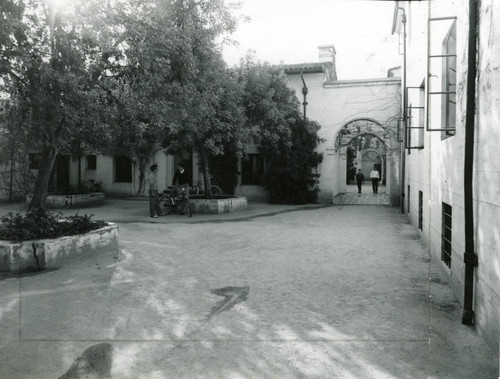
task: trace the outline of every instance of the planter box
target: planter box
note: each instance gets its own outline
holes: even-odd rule
[[[104,203],[105,198],[105,194],[101,192],[97,192],[93,193],[86,194],[64,195],[47,195],[45,200],[45,204],[47,208],[73,208],[87,206],[96,205]],[[26,198],[27,203],[31,202],[32,195],[27,195]]]
[[[247,209],[247,198],[239,196],[229,196],[215,197],[212,199],[207,199],[197,198],[193,195],[189,200],[191,212],[194,213],[206,213],[210,214],[231,213],[242,211]]]
[[[80,254],[88,254],[102,248],[111,249],[118,251],[119,245],[119,233],[118,226],[110,223],[108,226],[83,234],[52,239],[25,241],[18,243],[10,243],[6,241],[0,241],[0,271],[23,272],[21,271],[39,270],[58,267],[69,257]]]

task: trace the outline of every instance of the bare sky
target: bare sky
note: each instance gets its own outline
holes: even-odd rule
[[[336,50],[337,72],[339,80],[386,77],[388,68],[400,65],[400,57],[398,53],[398,35],[391,35],[394,1],[368,0],[242,0],[242,5],[237,13],[251,17],[249,22],[240,22],[238,29],[232,37],[240,43],[237,47],[225,47],[224,56],[229,65],[237,64],[239,59],[245,56],[248,50],[254,50],[258,59],[273,64],[313,63],[319,61],[317,46],[334,44]]]

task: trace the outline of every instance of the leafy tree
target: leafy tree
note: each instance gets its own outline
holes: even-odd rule
[[[43,207],[51,174],[57,154],[62,151],[69,151],[72,132],[87,129],[92,118],[88,111],[92,109],[91,104],[100,98],[96,82],[100,75],[94,71],[95,63],[102,54],[91,37],[92,30],[84,19],[79,16],[95,9],[96,2],[77,3],[63,11],[55,9],[51,4],[34,0],[5,0],[0,11],[1,20],[0,33],[2,52],[0,71],[3,82],[2,90],[9,95],[8,101],[17,103],[24,116],[21,126],[26,132],[28,140],[32,142],[31,147],[41,152],[41,161],[35,185],[31,207]]]
[[[240,156],[245,146],[247,133],[243,110],[241,106],[242,89],[239,83],[233,79],[223,60],[216,39],[234,30],[234,21],[223,1],[201,0],[171,0],[165,16],[172,27],[169,31],[173,52],[170,59],[171,75],[167,95],[171,102],[171,118],[166,130],[163,145],[170,154],[190,154],[194,150],[198,152],[206,190],[211,187],[210,162],[212,158],[224,154],[224,146],[231,145],[234,153]],[[211,197],[210,191],[206,191],[206,196]]]
[[[318,144],[321,141],[317,134],[320,125],[314,121],[304,120],[297,116],[294,122],[289,124],[291,131],[290,144],[282,144],[277,150],[263,149],[264,152],[263,156],[266,162],[266,168],[264,174],[263,181],[265,186],[269,192],[271,203],[285,203],[298,204],[313,203],[317,201],[317,195],[319,191],[318,184],[318,175],[312,172],[322,160],[321,154],[315,151]]]
[[[256,62],[251,55],[240,63],[238,70],[240,79],[244,84],[245,91],[244,98],[245,111],[249,126],[252,130],[252,138],[265,162],[265,171],[262,179],[265,187],[269,192],[271,202],[278,203],[306,203],[316,201],[318,189],[317,185],[318,181],[313,169],[321,162],[322,157],[315,150],[320,140],[318,136],[319,124],[308,120],[302,120],[299,108],[299,102],[293,90],[288,87],[285,75],[279,68]]]

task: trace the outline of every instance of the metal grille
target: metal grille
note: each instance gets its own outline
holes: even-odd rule
[[[418,209],[419,213],[418,220],[418,227],[421,231],[422,230],[423,224],[423,192],[421,191],[419,191],[419,204]]]
[[[451,259],[452,249],[451,251],[452,243],[452,207],[446,203],[442,203],[442,244],[441,259],[449,268],[451,265]]]

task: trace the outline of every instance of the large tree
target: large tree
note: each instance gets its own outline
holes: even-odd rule
[[[224,154],[224,148],[230,145],[234,154],[241,155],[245,145],[247,133],[243,109],[241,105],[242,89],[240,83],[233,78],[224,61],[217,41],[232,31],[235,25],[228,9],[221,0],[172,0],[167,2],[165,17],[171,27],[169,33],[172,49],[170,61],[171,70],[167,96],[171,102],[171,117],[166,129],[163,143],[167,152],[191,154],[193,150],[198,153],[206,190],[211,186],[210,162],[212,158]],[[207,196],[211,196],[210,191],[206,191]]]
[[[41,151],[41,160],[35,185],[32,207],[43,207],[51,174],[57,154],[62,151],[70,151],[68,143],[75,131],[85,129],[94,124],[92,112],[100,98],[96,83],[101,74],[95,72],[95,62],[102,58],[102,53],[92,36],[93,32],[85,15],[96,14],[97,2],[74,3],[63,10],[55,8],[52,3],[33,0],[4,0],[0,12],[0,33],[2,53],[0,71],[2,78],[2,91],[8,93],[8,101],[15,102],[24,115],[21,127],[25,130],[33,150]]]
[[[238,69],[240,80],[244,85],[244,99],[245,111],[249,127],[252,131],[252,138],[266,164],[262,180],[270,196],[270,201],[276,203],[308,203],[317,201],[318,181],[315,172],[316,167],[322,161],[322,156],[316,152],[316,147],[321,140],[318,136],[319,124],[303,118],[299,109],[299,102],[293,90],[288,87],[286,76],[280,68],[254,61],[253,56],[249,56],[240,63]]]

